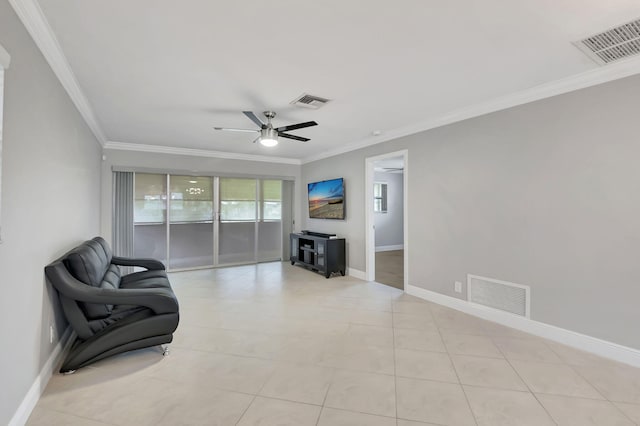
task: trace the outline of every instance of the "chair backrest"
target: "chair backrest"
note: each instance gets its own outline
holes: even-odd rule
[[[63,261],[69,272],[78,280],[88,285],[95,287],[99,287],[111,262],[112,254],[111,250],[105,240],[100,237],[95,237],[93,240],[86,241],[66,254]]]
[[[69,272],[73,277],[87,285],[100,288],[118,288],[121,276],[118,266],[111,264],[112,254],[111,248],[103,238],[96,237],[91,240],[85,242],[72,250],[65,255],[62,261]],[[90,319],[104,318],[111,313],[113,306],[109,305],[78,302],[86,316]]]

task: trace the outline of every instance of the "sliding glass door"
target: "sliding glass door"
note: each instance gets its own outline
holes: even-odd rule
[[[134,252],[136,257],[149,257],[162,260],[169,270],[177,270],[281,260],[282,256],[283,229],[282,224],[282,181],[273,179],[237,178],[134,173]]]
[[[256,262],[256,243],[257,239],[256,232],[257,208],[257,179],[219,178],[220,197],[219,248],[218,260],[220,265]]]
[[[259,188],[259,219],[257,223],[258,230],[257,261],[262,262],[271,261],[281,259],[282,255],[282,180],[261,180]]]
[[[169,269],[180,269],[213,266],[214,262],[213,241],[213,185],[211,177],[176,176],[172,174],[169,178],[170,197],[169,202]]]
[[[160,260],[166,264],[168,259],[167,252],[167,226],[166,215],[167,193],[167,176],[160,174],[136,174],[134,176],[134,256],[140,258],[152,258]]]

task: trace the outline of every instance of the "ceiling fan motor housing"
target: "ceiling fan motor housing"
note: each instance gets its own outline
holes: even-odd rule
[[[214,129],[219,130],[242,132],[259,132],[260,136],[254,140],[254,143],[259,141],[262,144],[266,146],[274,146],[278,144],[278,137],[305,142],[309,141],[309,138],[293,135],[285,132],[318,125],[316,121],[311,121],[274,128],[271,121],[276,115],[276,113],[272,111],[263,111],[264,116],[268,119],[266,124],[261,120],[251,111],[243,111],[243,114],[258,126],[259,126],[259,130],[239,129],[232,128],[214,127]]]
[[[266,139],[277,139],[278,133],[273,127],[269,127],[261,129],[261,138]]]

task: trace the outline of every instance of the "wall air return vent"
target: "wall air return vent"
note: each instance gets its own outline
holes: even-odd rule
[[[472,275],[467,275],[467,301],[528,318],[530,317],[530,287],[528,286]]]
[[[588,37],[586,39],[573,43],[598,64],[603,65],[640,54],[640,19],[628,23],[598,34]]]
[[[324,98],[304,93],[302,95],[290,102],[293,105],[306,108],[314,109],[318,109],[329,101],[329,99]]]

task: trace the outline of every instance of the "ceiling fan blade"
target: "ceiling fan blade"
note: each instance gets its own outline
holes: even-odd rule
[[[309,138],[306,138],[289,134],[279,132],[278,135],[280,137],[291,139],[303,142],[306,142],[310,140]]]
[[[243,114],[249,118],[251,120],[257,125],[261,128],[265,125],[253,112],[249,111],[243,111]]]
[[[242,129],[230,128],[214,127],[215,130],[229,131],[240,132],[248,132],[255,133],[260,132],[260,130]]]
[[[261,136],[258,136],[254,141],[253,139],[253,143],[257,143],[261,138]]]
[[[281,127],[274,129],[279,132],[284,132],[292,130],[314,126],[318,125],[318,123],[314,121],[310,121],[308,122],[300,123]]]

